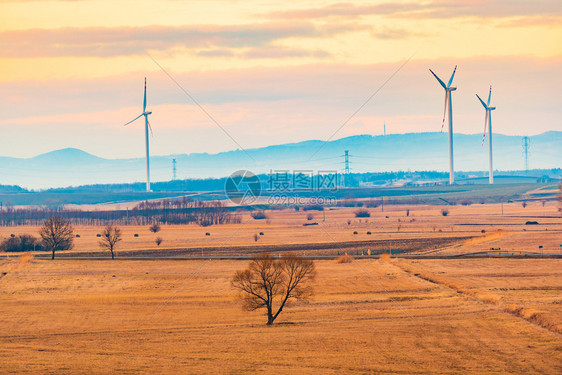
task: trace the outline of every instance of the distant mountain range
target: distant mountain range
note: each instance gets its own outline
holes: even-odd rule
[[[172,159],[176,159],[177,179],[194,178],[222,177],[244,168],[257,174],[280,170],[297,171],[341,171],[344,167],[344,152],[348,149],[351,172],[376,172],[406,170],[431,170],[448,171],[448,139],[446,133],[409,133],[382,136],[358,135],[327,142],[315,140],[244,150],[238,150],[214,154],[198,153],[150,157],[152,181],[167,181],[172,179]],[[95,184],[141,182],[145,180],[145,158],[123,159],[104,159],[74,148],[67,148],[28,158],[0,157],[0,185],[16,185],[34,189]],[[562,164],[562,131],[550,131],[530,137],[529,167],[536,169],[560,168]],[[483,171],[488,169],[488,155],[487,146],[481,144],[482,134],[454,134],[455,156],[455,170],[460,171]],[[494,134],[494,169],[499,170],[524,170],[522,137]]]

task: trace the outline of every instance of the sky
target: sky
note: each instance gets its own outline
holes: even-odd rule
[[[562,128],[562,4],[561,0],[436,1],[330,1],[176,0],[22,1],[0,0],[0,156],[27,157],[62,148],[75,147],[104,158],[144,157],[144,132],[142,119],[124,128],[123,124],[141,114],[145,76],[148,88],[148,109],[154,134],[151,140],[151,153],[157,155],[227,151],[314,139],[326,140],[361,134],[379,135],[386,123],[387,133],[441,132],[444,92],[427,69],[431,69],[446,81],[458,64],[453,84],[459,88],[453,94],[454,132],[471,134],[483,132],[485,112],[474,94],[485,96],[492,84],[492,105],[497,106],[493,120],[494,132],[513,135],[533,135]]]

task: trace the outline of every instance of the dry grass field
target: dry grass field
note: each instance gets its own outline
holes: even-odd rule
[[[337,208],[323,212],[267,211],[267,220],[255,220],[245,213],[241,224],[205,227],[164,225],[158,234],[151,233],[147,227],[124,226],[117,259],[113,261],[97,247],[99,226],[76,226],[75,249],[59,253],[55,261],[6,252],[0,260],[0,373],[64,374],[69,373],[293,373],[339,373],[444,374],[472,373],[509,374],[553,374],[562,372],[562,259],[466,258],[434,259],[363,259],[356,252],[381,251],[390,248],[412,254],[531,253],[559,254],[562,241],[562,219],[554,202],[534,202],[523,208],[519,202],[502,205],[440,206],[392,206],[370,209],[371,218],[355,218],[355,208]],[[337,263],[333,260],[316,260],[318,274],[314,283],[315,295],[308,303],[296,303],[284,310],[274,325],[267,327],[264,313],[243,311],[229,282],[236,270],[246,268],[248,261],[205,259],[200,260],[130,259],[139,255],[186,255],[247,254],[270,249],[291,250],[304,255],[348,253],[356,259],[350,263]],[[0,239],[13,234],[29,233],[37,235],[38,227],[0,227]],[[71,259],[63,257],[100,254],[108,259]],[[158,248],[153,241],[158,235],[165,240]],[[446,217],[440,213],[444,208],[450,210]],[[540,224],[525,225],[532,220]],[[302,226],[315,221],[318,225]]]
[[[544,207],[541,202],[531,202],[524,209],[520,203],[503,204],[495,204],[474,204],[470,206],[388,206],[369,209],[371,218],[356,218],[354,213],[358,208],[337,208],[324,211],[297,212],[291,209],[267,211],[267,220],[255,220],[247,213],[242,214],[242,223],[204,227],[193,224],[187,225],[162,225],[162,230],[156,234],[150,232],[147,226],[122,226],[123,238],[116,252],[127,256],[133,253],[151,255],[192,255],[241,254],[251,251],[276,251],[276,245],[291,245],[290,249],[301,254],[332,254],[371,250],[375,252],[391,248],[402,252],[441,253],[465,253],[486,251],[499,248],[505,252],[529,252],[562,253],[562,220],[556,202],[547,202]],[[75,239],[75,248],[68,253],[101,254],[96,235],[103,229],[96,226],[75,226],[75,232],[81,236]],[[37,236],[39,227],[0,227],[0,240],[12,234],[30,233]],[[358,242],[357,246],[342,247],[337,244]],[[154,243],[157,236],[164,240],[159,247]],[[528,221],[537,221],[539,225],[524,225]],[[446,217],[440,213],[443,209],[450,211]],[[313,216],[312,220],[306,220],[309,213]],[[307,222],[319,225],[303,226]],[[318,244],[311,247],[305,244]]]
[[[0,373],[202,373],[334,373],[451,374],[466,373],[553,374],[562,372],[562,341],[560,332],[562,276],[562,260],[556,259],[359,260],[341,264],[331,261],[317,261],[318,276],[314,283],[316,294],[308,303],[298,303],[285,310],[273,326],[267,327],[262,312],[243,312],[228,282],[236,270],[246,268],[247,261],[95,260],[54,260],[5,259],[1,261],[0,298]]]

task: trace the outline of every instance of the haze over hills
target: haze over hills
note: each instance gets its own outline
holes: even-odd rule
[[[278,170],[342,171],[343,167],[343,155],[345,150],[349,150],[351,172],[376,172],[406,170],[430,170],[445,171],[448,167],[448,142],[446,133],[421,133],[395,134],[383,136],[357,135],[327,142],[315,140],[244,150],[237,150],[215,154],[199,153],[151,157],[151,175],[153,181],[167,181],[172,179],[172,158],[177,160],[177,179],[192,178],[223,177],[241,169],[248,169],[257,174]],[[15,185],[35,189],[94,184],[141,182],[145,180],[145,157],[126,159],[104,159],[74,148],[67,148],[28,158],[0,157],[0,185]],[[482,147],[482,134],[454,134],[455,154],[455,171],[484,171],[488,169],[487,143]],[[531,142],[529,168],[560,168],[562,164],[562,132],[550,131],[530,137]],[[494,170],[524,170],[522,137],[494,134]]]

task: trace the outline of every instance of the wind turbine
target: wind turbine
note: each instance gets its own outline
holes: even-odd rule
[[[433,76],[437,79],[439,83],[445,90],[445,98],[444,115],[443,119],[441,133],[443,130],[447,109],[448,107],[449,123],[449,162],[450,172],[449,181],[450,185],[454,184],[454,174],[453,151],[453,129],[452,106],[452,97],[451,93],[456,90],[456,87],[451,87],[456,70],[458,66],[455,66],[454,70],[447,84],[446,84],[430,69],[429,69]]]
[[[489,130],[489,183],[493,185],[493,166],[492,143],[492,127],[491,112],[497,108],[495,107],[490,107],[490,104],[492,88],[490,85],[489,95],[486,103],[476,94],[477,97],[481,103],[484,107],[486,112],[485,117],[485,124],[482,143],[483,146],[486,134],[487,125]]]
[[[148,120],[148,115],[153,113],[150,111],[146,111],[146,78],[145,76],[144,93],[143,108],[143,112],[138,116],[134,119],[123,125],[125,126],[130,124],[138,119],[143,116],[145,117],[145,128],[146,150],[146,173],[147,177],[146,186],[146,191],[151,193],[150,182],[150,177],[149,154],[149,138],[148,134],[149,130],[152,135],[152,129]]]

